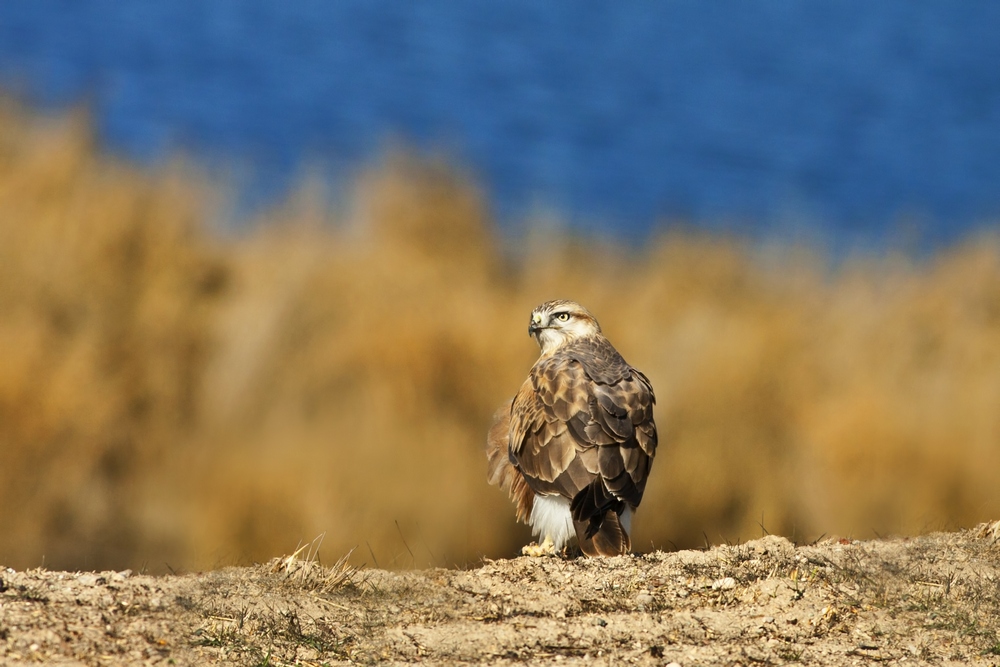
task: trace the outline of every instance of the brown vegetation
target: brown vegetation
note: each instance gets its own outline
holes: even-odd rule
[[[530,233],[518,242],[500,240],[479,190],[444,165],[394,157],[358,177],[349,210],[336,216],[301,193],[236,239],[209,233],[220,193],[201,185],[191,167],[138,168],[101,154],[80,114],[40,119],[8,103],[0,112],[0,563],[17,567],[190,569],[267,559],[326,532],[325,550],[382,567],[462,564],[512,554],[527,536],[502,493],[486,485],[483,440],[494,408],[514,393],[538,351],[525,333],[528,312],[539,302],[560,296],[585,303],[626,358],[649,375],[658,394],[657,420],[664,436],[632,541],[638,550],[752,538],[762,530],[809,539],[825,534],[911,533],[977,523],[1000,510],[1000,241],[982,237],[918,263],[901,256],[849,259],[832,266],[821,253],[790,247],[764,250],[732,239],[666,232],[637,250],[556,234]]]

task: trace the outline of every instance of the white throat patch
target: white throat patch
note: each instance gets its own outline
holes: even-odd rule
[[[565,333],[551,329],[543,329],[538,332],[537,341],[541,350],[542,356],[549,355],[568,340],[568,336]]]

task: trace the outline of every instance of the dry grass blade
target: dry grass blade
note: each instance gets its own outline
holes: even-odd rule
[[[268,566],[269,572],[281,574],[286,581],[298,587],[321,594],[331,593],[352,583],[358,571],[349,562],[353,549],[340,558],[330,567],[323,566],[318,555],[325,534],[321,534],[310,543],[300,545],[292,554],[283,557],[272,559]]]
[[[992,522],[985,522],[978,525],[974,530],[975,534],[982,539],[989,539],[995,542],[1000,541],[1000,520]]]

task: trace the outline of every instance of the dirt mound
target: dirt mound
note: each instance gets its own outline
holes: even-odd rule
[[[81,573],[3,570],[0,578],[0,662],[41,661],[57,664],[202,664],[221,661],[249,665],[380,663],[680,664],[859,664],[874,660],[1000,665],[1000,522],[971,531],[871,542],[836,540],[800,547],[774,535],[737,546],[607,559],[562,560],[553,558],[488,561],[476,570],[354,571],[343,562],[332,568],[289,557],[266,565],[177,576],[150,577],[123,572]]]

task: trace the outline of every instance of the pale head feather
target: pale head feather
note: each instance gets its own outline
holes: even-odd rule
[[[529,335],[533,336],[541,349],[542,356],[550,355],[564,345],[577,339],[601,333],[600,326],[592,314],[585,308],[575,302],[564,300],[554,300],[541,304],[532,311],[529,327]]]

